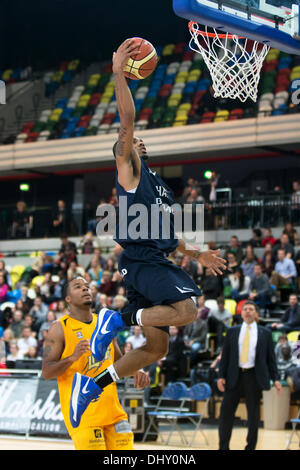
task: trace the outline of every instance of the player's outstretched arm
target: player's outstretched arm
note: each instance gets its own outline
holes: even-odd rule
[[[61,356],[63,352],[65,344],[64,341],[64,335],[62,327],[59,322],[55,322],[50,328],[46,339],[44,345],[42,365],[42,376],[47,380],[53,379],[61,375],[84,353],[90,351],[89,341],[87,340],[80,341],[76,346],[72,355],[61,360]]]
[[[201,252],[200,250],[190,247],[180,238],[178,243],[177,250],[186,256],[191,257],[195,259],[203,266],[211,269],[212,273],[215,275],[219,274],[223,275],[222,269],[226,270],[226,260],[220,257],[220,250],[210,250]]]

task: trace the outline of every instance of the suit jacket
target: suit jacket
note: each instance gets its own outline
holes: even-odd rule
[[[258,325],[258,333],[256,349],[255,364],[255,373],[258,386],[262,390],[270,390],[270,380],[279,380],[279,376],[276,361],[271,332],[270,332],[265,328]],[[225,378],[226,382],[226,389],[232,389],[237,384],[239,373],[239,344],[238,344],[241,325],[238,325],[227,330],[227,332],[223,347],[219,370],[219,378]]]
[[[289,319],[291,308],[291,307],[288,308],[284,314],[281,320],[282,323],[287,324],[287,322],[289,326],[293,328],[295,328],[295,330],[300,329],[300,307],[298,304],[294,313],[292,322],[290,324]]]

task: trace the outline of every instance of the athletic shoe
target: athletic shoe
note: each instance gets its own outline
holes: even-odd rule
[[[120,314],[118,312],[110,310],[106,308],[102,308],[98,314],[97,323],[94,331],[92,334],[90,342],[91,350],[93,356],[98,363],[103,360],[105,356],[108,346],[119,331],[122,331],[125,326]]]
[[[77,372],[75,373],[73,378],[71,395],[69,415],[72,427],[76,429],[79,425],[83,414],[90,403],[97,400],[101,394],[103,390],[95,383],[91,377],[88,377]]]

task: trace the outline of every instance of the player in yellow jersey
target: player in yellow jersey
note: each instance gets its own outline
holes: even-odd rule
[[[116,383],[110,383],[101,394],[101,400],[99,400],[100,391],[99,387],[95,385],[96,392],[93,400],[89,403],[79,424],[74,424],[74,419],[71,400],[72,389],[77,377],[83,376],[93,384],[93,378],[97,377],[104,370],[112,366],[114,361],[120,358],[122,354],[115,339],[110,345],[103,361],[98,363],[94,360],[90,350],[90,339],[97,323],[97,315],[92,313],[90,308],[92,299],[88,283],[81,276],[68,282],[66,293],[66,300],[69,305],[70,313],[64,316],[54,323],[49,330],[44,346],[42,373],[45,379],[57,378],[62,413],[66,426],[74,444],[76,450],[133,450],[133,435],[128,421],[128,417],[121,405],[118,398]],[[136,387],[141,388],[149,385],[148,376],[142,371],[138,371],[134,377]]]

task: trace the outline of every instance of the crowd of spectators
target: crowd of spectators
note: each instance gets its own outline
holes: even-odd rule
[[[282,336],[278,344],[284,343],[290,350],[292,346],[283,342],[289,332],[300,330],[300,307],[297,296],[300,286],[300,262],[299,235],[291,220],[285,225],[278,240],[269,228],[254,228],[249,241],[242,243],[236,235],[232,235],[227,246],[222,246],[222,255],[227,261],[227,269],[222,276],[215,276],[193,259],[174,253],[170,256],[171,261],[181,266],[201,288],[203,295],[197,299],[198,314],[194,322],[184,327],[170,327],[170,345],[168,355],[148,370],[150,375],[159,371],[166,382],[185,376],[195,377],[195,371],[201,362],[202,354],[208,351],[210,359],[216,359],[221,353],[224,336],[228,327],[241,322],[240,309],[247,298],[258,304],[260,309],[260,321],[272,331],[279,331]],[[61,237],[60,251],[54,256],[48,253],[41,253],[16,281],[10,278],[10,269],[0,260],[0,364],[28,358],[42,360],[43,344],[50,326],[55,320],[68,313],[68,307],[62,297],[63,288],[67,280],[79,275],[85,277],[91,287],[93,302],[92,308],[97,314],[102,307],[108,307],[122,312],[127,302],[126,291],[122,277],[118,271],[118,259],[122,248],[117,245],[109,254],[103,254],[95,233],[99,217],[91,218],[87,221],[88,230],[76,246],[64,232],[70,226],[65,201],[59,200],[49,225],[49,234]],[[201,185],[193,178],[189,179],[182,195],[181,203],[203,203],[208,206],[216,200],[216,188],[220,183],[220,175],[214,173],[206,185]],[[12,237],[26,237],[32,226],[32,218],[23,203],[18,203],[12,227]],[[145,338],[141,327],[135,327],[119,334],[118,341],[124,353],[143,345]],[[289,294],[289,305],[278,322],[267,322],[273,309],[280,305],[285,293]],[[293,182],[294,217],[297,212],[300,199],[300,185]],[[78,263],[78,253],[91,256],[88,264],[84,266]],[[118,203],[114,187],[109,201],[101,200],[99,205],[109,202],[117,207]],[[277,358],[284,362],[289,354],[277,345],[280,354]],[[217,249],[217,245],[211,241],[208,248]]]
[[[181,266],[195,281],[202,289],[203,295],[197,299],[198,314],[194,322],[184,327],[170,327],[170,346],[167,356],[154,365],[154,373],[159,369],[165,383],[184,376],[195,377],[195,371],[199,365],[203,352],[209,352],[211,360],[221,354],[224,336],[228,327],[241,322],[240,307],[248,298],[258,304],[260,309],[260,320],[265,324],[272,308],[280,304],[282,291],[289,292],[289,305],[279,322],[266,324],[269,329],[280,332],[283,336],[292,331],[300,331],[300,306],[297,298],[300,263],[299,236],[292,223],[286,223],[279,239],[274,237],[270,228],[264,230],[254,229],[251,237],[245,247],[234,234],[222,252],[228,263],[224,276],[215,276],[194,260],[175,252],[169,257],[173,262]],[[55,320],[68,313],[68,307],[62,297],[63,288],[67,280],[79,275],[85,277],[91,287],[93,302],[92,308],[97,314],[103,306],[122,312],[127,302],[126,291],[122,277],[118,271],[118,259],[122,249],[118,244],[110,253],[103,254],[96,237],[92,231],[82,237],[77,247],[66,235],[61,235],[61,248],[55,256],[42,252],[23,273],[17,281],[10,278],[10,271],[3,260],[0,260],[0,361],[3,367],[6,362],[10,364],[19,359],[32,359],[41,360],[43,352],[43,344],[50,326]],[[137,326],[119,333],[118,340],[124,353],[143,345],[145,340],[141,326]],[[79,265],[78,254],[90,254],[89,261],[86,266]],[[279,359],[284,362],[288,356],[284,350]],[[216,248],[215,243],[209,243],[210,248]],[[260,256],[256,255],[259,247]]]

